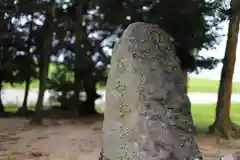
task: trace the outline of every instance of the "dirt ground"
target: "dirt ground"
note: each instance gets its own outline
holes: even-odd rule
[[[18,118],[9,118],[7,119],[0,119],[0,160],[97,160],[100,152],[101,144],[101,118],[86,118],[82,120],[44,120],[44,126],[36,126],[28,125],[29,120]],[[204,160],[215,160],[220,156],[230,154],[240,150],[240,141],[230,141],[221,140],[217,142],[216,137],[204,134],[198,134],[197,140],[202,152],[205,156]]]

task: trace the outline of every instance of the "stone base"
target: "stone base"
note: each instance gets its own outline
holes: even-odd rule
[[[240,152],[237,152],[231,155],[228,155],[221,158],[219,159],[222,160],[240,160]]]
[[[99,156],[98,160],[111,160],[109,159],[108,158],[104,156],[103,152],[104,151],[100,152],[100,156]]]

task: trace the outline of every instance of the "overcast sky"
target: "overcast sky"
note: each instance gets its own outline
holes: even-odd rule
[[[224,56],[225,49],[227,37],[225,36],[221,38],[221,41],[219,45],[215,47],[217,48],[213,50],[202,50],[200,53],[200,55],[205,56],[207,56],[219,58],[223,58]],[[219,64],[215,69],[211,70],[202,70],[199,74],[195,74],[195,73],[190,74],[191,77],[195,77],[212,79],[219,80],[220,78],[221,71],[222,67],[222,64]],[[240,35],[239,33],[239,38],[237,52],[237,56],[236,60],[234,76],[233,77],[233,81],[237,81],[240,82],[240,44]],[[219,32],[222,34],[226,35],[227,33],[228,25],[228,21],[226,21],[222,23],[223,29]],[[227,2],[224,4],[229,4],[229,0],[224,0]],[[20,22],[24,22],[23,18]],[[107,49],[106,50],[109,54],[109,50]],[[59,58],[62,59],[62,58],[63,57]],[[111,54],[111,51],[110,52]]]
[[[223,27],[223,29],[219,31],[221,35],[226,35],[220,38],[220,44],[218,45],[216,45],[216,49],[206,50],[205,49],[199,52],[201,53],[198,53],[202,56],[207,57],[215,57],[221,59],[224,57],[225,50],[227,37],[226,36],[228,28],[228,21],[226,21],[219,25]],[[222,65],[220,62],[219,64],[215,69],[211,70],[203,70],[198,74],[194,73],[190,74],[190,77],[209,78],[207,79],[219,80],[220,78],[221,71],[222,67]],[[240,82],[240,35],[239,33],[239,38],[237,51],[237,55],[234,74],[233,81],[237,81]],[[111,55],[111,50],[108,49],[104,50]]]
[[[225,35],[222,39],[221,37],[221,43],[215,48],[217,49],[211,50],[207,50],[209,51],[204,50],[200,52],[200,55],[205,56],[210,56],[218,58],[223,58],[225,50],[227,37]],[[204,70],[197,75],[195,74],[193,74],[189,75],[192,77],[196,77],[214,79],[219,80],[220,78],[221,71],[222,67],[222,64],[220,64],[213,70]],[[240,33],[238,37],[239,37],[236,60],[235,69],[233,80],[236,81],[240,82]],[[226,35],[227,33],[228,26],[228,22],[227,21],[223,23],[223,30],[221,30],[222,33]]]

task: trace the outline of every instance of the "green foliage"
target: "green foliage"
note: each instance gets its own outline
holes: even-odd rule
[[[7,83],[3,83],[3,88],[13,88],[24,89],[25,88],[25,84],[23,83],[15,83],[11,84]],[[39,81],[37,80],[33,80],[30,84],[30,88],[33,89],[37,89],[39,86]]]
[[[55,5],[54,1],[20,0],[16,3],[12,0],[5,0],[4,3],[0,2],[0,14],[1,18],[0,33],[0,84],[9,84],[19,86],[33,82],[32,85],[39,87],[37,79],[41,82],[45,77],[42,71],[47,72],[47,64],[52,63],[56,68],[52,73],[48,75],[47,88],[54,90],[57,99],[67,98],[70,93],[75,92],[75,99],[82,98],[76,94],[84,90],[93,103],[94,104],[96,88],[105,84],[110,57],[107,53],[103,51],[103,47],[113,48],[112,47],[117,38],[112,38],[112,42],[107,40],[110,37],[120,37],[123,31],[130,23],[138,21],[144,21],[150,23],[156,23],[173,37],[173,42],[176,47],[176,52],[181,61],[182,68],[197,71],[197,67],[212,69],[219,61],[215,59],[205,59],[197,55],[198,51],[203,48],[209,49],[216,44],[217,30],[217,25],[221,20],[217,14],[216,6],[202,0],[194,1],[184,0],[180,1],[172,0],[150,1],[131,1],[127,0],[101,1],[60,1]],[[51,57],[49,63],[44,61],[44,57]],[[42,92],[46,87],[40,87]],[[62,58],[62,62],[55,59]],[[70,102],[74,101],[69,97]]]
[[[181,65],[183,69],[189,69],[192,71],[197,69],[197,67],[204,68],[209,68],[209,66],[215,66],[218,61],[214,59],[207,59],[206,63],[202,63],[203,59],[198,60],[198,52],[203,48],[208,49],[214,47],[214,44],[216,44],[217,30],[219,29],[217,25],[220,21],[216,14],[216,7],[210,3],[209,3],[204,0],[192,1],[186,0],[178,1],[172,0],[150,1],[138,1],[118,0],[113,1],[100,1],[99,4],[100,8],[100,12],[104,14],[104,22],[109,26],[117,28],[122,28],[118,35],[121,35],[122,32],[130,23],[138,21],[144,21],[150,23],[158,24],[161,28],[169,33],[173,38],[173,42],[176,47],[176,52],[181,61]]]
[[[70,100],[68,101],[72,100],[72,96],[71,92],[73,92],[74,88],[74,80],[73,73],[72,71],[71,73],[65,65],[54,65],[55,67],[50,76],[51,77],[49,80],[48,85],[48,89],[53,90],[52,95],[50,98],[51,100],[61,104],[62,105],[68,105],[65,103],[69,103],[66,101]]]
[[[84,5],[87,7],[82,13],[83,18],[82,21],[86,24],[85,31],[89,37],[84,39],[81,43],[85,46],[80,52],[85,52],[91,58],[97,51],[99,56],[97,61],[92,64],[101,62],[105,65],[100,69],[96,67],[95,71],[98,76],[97,80],[105,81],[106,77],[104,73],[110,57],[105,54],[102,50],[102,41],[107,37],[114,34],[121,35],[124,28],[131,23],[137,21],[143,21],[157,24],[172,35],[176,46],[177,54],[181,58],[182,67],[195,70],[197,66],[203,67],[211,69],[218,61],[211,59],[206,60],[202,59],[198,60],[197,52],[203,48],[213,47],[216,42],[216,37],[217,23],[220,21],[219,18],[212,19],[216,16],[215,9],[217,8],[203,0],[197,1],[185,1],[164,0],[159,2],[151,1],[123,1],[117,0],[115,1],[90,1]],[[39,58],[39,49],[34,49],[35,53],[29,53],[30,47],[42,47],[43,37],[45,30],[43,25],[36,24],[36,22],[32,22],[32,18],[38,19],[45,15],[45,11],[49,10],[49,4],[46,2],[37,3],[35,0],[28,3],[24,1],[20,1],[15,6],[10,0],[8,4],[0,7],[5,12],[11,13],[10,18],[15,16],[15,21],[12,25],[16,28],[9,33],[15,33],[15,41],[13,45],[16,47],[15,51],[22,51],[28,54],[18,58],[16,61],[26,65],[19,65],[18,75],[23,75],[27,73],[19,73],[27,70],[24,66],[30,69],[31,75],[36,76],[37,69],[33,69],[39,60],[33,61],[32,57]],[[73,0],[73,4],[66,2],[57,4],[56,15],[55,33],[54,40],[58,41],[57,45],[53,46],[53,53],[56,57],[64,53],[64,60],[63,64],[69,68],[69,71],[73,71],[76,64],[75,59],[77,54],[74,53],[72,40],[74,33],[72,26],[74,18],[76,14],[77,4]],[[91,38],[91,34],[98,32],[101,38]],[[18,23],[23,17],[27,18],[27,22],[23,24]],[[96,11],[90,14],[87,10],[93,9]],[[87,64],[80,60],[77,64]],[[67,9],[62,9],[63,5],[67,5]],[[32,16],[31,19],[26,17]],[[44,20],[41,20],[44,25]],[[31,27],[36,28],[31,30]],[[10,38],[14,36],[11,34]],[[3,44],[6,46],[10,44]],[[208,15],[208,21],[206,18]],[[4,40],[5,43],[8,41]],[[32,66],[27,65],[31,64]]]

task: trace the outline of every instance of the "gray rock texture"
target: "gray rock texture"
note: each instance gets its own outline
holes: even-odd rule
[[[156,25],[140,22],[136,22],[128,26],[121,38],[114,46],[109,75],[106,88],[106,102],[103,127],[103,148],[104,156],[111,160],[188,160],[201,159],[201,155],[194,138],[195,130],[190,112],[190,102],[186,92],[186,87],[184,81],[184,76],[179,64],[179,61],[175,54],[174,48],[171,42],[170,36],[162,30]]]

